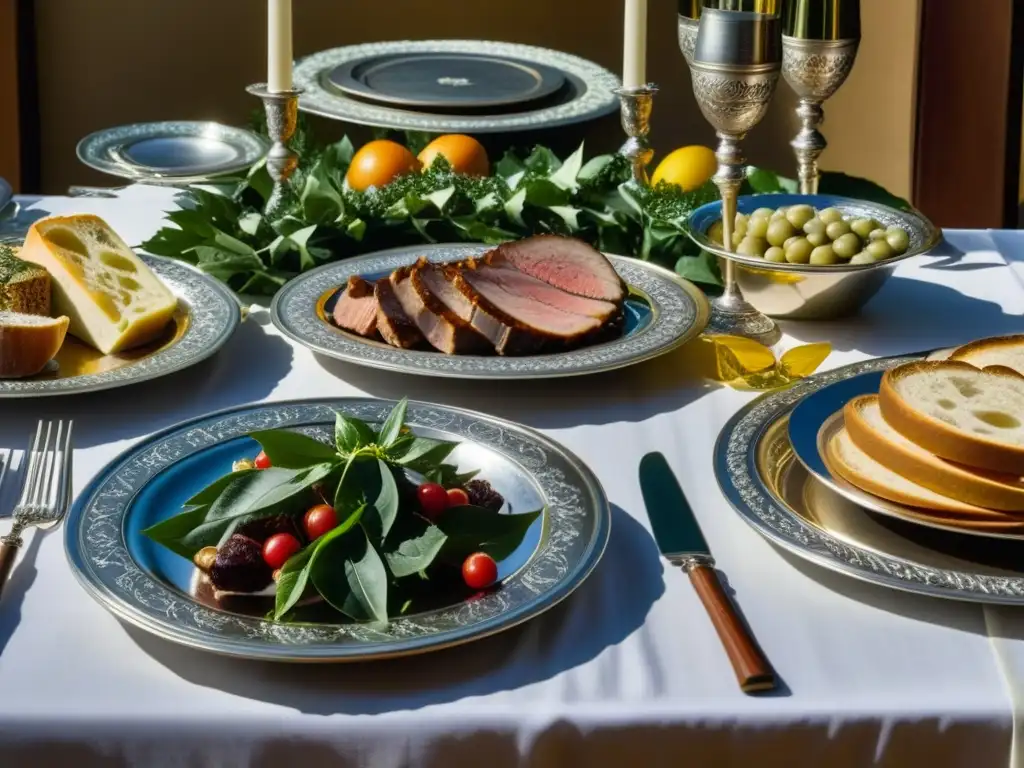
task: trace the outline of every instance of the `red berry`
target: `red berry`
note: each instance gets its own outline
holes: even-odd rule
[[[257,469],[266,469],[272,466],[269,458],[264,451],[261,450],[254,460],[254,464]]]
[[[453,507],[469,505],[470,502],[468,493],[463,488],[451,488],[447,490],[448,506]]]
[[[473,589],[483,589],[492,585],[497,581],[498,574],[497,565],[494,559],[485,553],[480,552],[470,555],[464,562],[462,568],[463,579],[467,586]]]
[[[304,526],[307,537],[311,540],[315,540],[337,526],[338,520],[334,508],[323,502],[312,507],[304,515]]]
[[[296,537],[288,533],[278,533],[268,538],[263,545],[262,554],[264,560],[269,567],[275,570],[282,567],[290,557],[301,549],[301,544]]]
[[[429,518],[435,517],[448,508],[448,493],[442,486],[436,483],[424,483],[419,486],[417,490],[417,498],[422,511]]]

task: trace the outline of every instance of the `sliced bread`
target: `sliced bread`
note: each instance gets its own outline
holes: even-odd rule
[[[0,311],[0,379],[28,377],[39,373],[61,348],[69,325],[69,317],[51,318],[39,315]]]
[[[912,481],[939,494],[981,507],[1011,512],[1024,512],[1024,478],[976,470],[939,458],[902,435],[883,418],[877,395],[863,395],[848,402],[843,411],[846,429],[854,443],[874,460]]]
[[[1008,368],[1024,376],[1024,334],[983,339],[969,343],[956,349],[948,359],[963,361],[983,370],[992,367]]]
[[[836,432],[829,441],[822,457],[829,472],[863,491],[895,503],[909,506],[982,519],[1004,519],[1005,515],[978,507],[937,493],[906,478],[872,458],[858,447],[845,427]]]
[[[984,371],[962,361],[914,362],[891,369],[883,375],[879,395],[880,408],[886,422],[907,438],[937,456],[972,467],[1019,476],[1024,475],[1024,377],[1006,372]]]

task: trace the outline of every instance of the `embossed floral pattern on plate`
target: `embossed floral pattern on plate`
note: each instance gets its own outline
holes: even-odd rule
[[[329,291],[345,284],[351,275],[378,275],[415,262],[420,256],[439,262],[462,260],[486,251],[488,246],[468,244],[447,244],[399,248],[327,265],[296,277],[278,292],[270,309],[274,324],[287,336],[321,354],[369,367],[441,377],[511,379],[542,378],[588,374],[624,367],[671,351],[699,334],[706,325],[709,311],[706,298],[694,285],[655,265],[618,255],[609,257],[622,278],[647,299],[651,309],[651,322],[633,333],[611,341],[568,352],[522,357],[444,355],[438,352],[403,350],[343,332],[324,321],[316,312],[317,302]]]
[[[421,652],[472,640],[512,627],[546,610],[573,591],[593,569],[604,550],[609,533],[610,510],[597,478],[575,456],[540,434],[514,424],[469,411],[416,402],[409,403],[407,425],[442,432],[451,440],[469,441],[509,461],[541,494],[545,503],[544,534],[533,556],[497,590],[480,598],[428,613],[394,619],[385,629],[364,624],[284,624],[208,608],[142,569],[125,539],[126,520],[134,498],[160,472],[192,454],[258,430],[292,428],[329,440],[336,409],[375,424],[384,420],[394,402],[356,398],[339,400],[297,401],[238,408],[196,419],[161,432],[124,453],[94,479],[76,502],[67,520],[65,542],[72,568],[87,591],[120,618],[172,641],[224,654],[283,661],[361,660]]]

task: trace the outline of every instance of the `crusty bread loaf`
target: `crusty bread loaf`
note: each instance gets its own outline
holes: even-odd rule
[[[982,369],[996,367],[1009,369],[1024,376],[1024,335],[996,337],[978,340],[957,348],[948,359],[962,361]]]
[[[977,470],[937,457],[904,436],[885,421],[876,395],[865,395],[852,399],[843,410],[845,427],[854,443],[871,458],[906,478],[941,495],[982,507],[1017,513],[1024,512],[1024,478]]]
[[[914,362],[891,369],[883,375],[879,396],[881,412],[887,422],[903,435],[921,447],[942,458],[976,468],[1018,476],[1024,475],[1024,377],[1006,372],[983,371],[963,361]]]
[[[829,440],[822,457],[829,472],[863,491],[899,504],[984,519],[1003,518],[1003,514],[984,509],[937,493],[906,478],[872,458],[858,447],[845,427],[836,432]]]
[[[0,311],[0,379],[28,377],[39,373],[61,348],[69,325],[69,317],[50,318],[38,315]]]

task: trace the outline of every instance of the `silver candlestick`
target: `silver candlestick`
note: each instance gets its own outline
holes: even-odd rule
[[[615,88],[614,92],[619,96],[621,104],[621,121],[623,129],[629,138],[618,151],[631,162],[632,170],[632,178],[630,183],[635,187],[647,187],[649,183],[647,168],[654,154],[648,139],[650,128],[650,119],[653,107],[653,98],[658,89],[653,83],[641,86]]]
[[[779,20],[775,15],[705,8],[701,16],[691,67],[693,91],[702,113],[715,129],[719,140],[717,151],[718,169],[713,179],[719,189],[722,201],[723,245],[726,251],[734,251],[733,237],[739,189],[746,176],[746,162],[740,145],[747,132],[763,119],[776,87],[781,65],[781,36]],[[781,338],[781,331],[773,320],[757,310],[744,299],[737,283],[735,262],[726,258],[724,266],[724,293],[712,302],[712,315],[708,332],[746,336],[771,347]]]
[[[287,196],[287,181],[298,165],[299,155],[287,146],[296,131],[298,114],[298,99],[304,89],[292,89],[285,91],[269,91],[266,84],[261,83],[248,86],[246,90],[263,101],[267,120],[268,132],[273,143],[266,157],[267,168],[273,182],[272,192],[266,204],[264,212],[267,217],[273,217],[283,209]]]
[[[860,23],[859,0],[803,0],[786,5],[782,39],[783,52],[782,73],[799,98],[797,114],[801,121],[801,130],[791,143],[797,157],[800,192],[804,194],[817,194],[820,177],[818,159],[828,144],[818,127],[823,121],[822,103],[833,95],[845,81],[853,66],[860,41]]]

